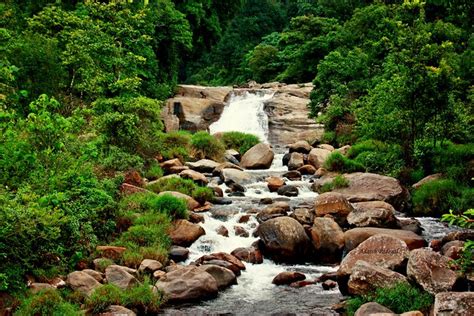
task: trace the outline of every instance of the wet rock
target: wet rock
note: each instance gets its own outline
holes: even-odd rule
[[[436,173],[436,174],[429,175],[425,177],[416,183],[412,185],[412,188],[417,189],[423,185],[424,184],[432,181],[441,179],[444,176],[440,173]]]
[[[261,200],[260,198],[259,204],[265,204],[263,205],[271,204],[273,203],[273,199],[271,198],[262,198]]]
[[[288,169],[291,170],[295,170],[303,166],[304,164],[304,158],[303,154],[296,152],[292,152],[294,153],[291,153],[290,159],[288,163]]]
[[[250,219],[251,215],[250,214],[247,214],[243,215],[239,218],[238,223],[247,223]]]
[[[280,187],[277,192],[279,196],[280,195],[290,197],[294,197],[298,196],[299,192],[297,187],[295,186],[289,185],[285,185],[281,187]]]
[[[224,195],[224,192],[223,191],[220,187],[214,186],[213,187],[209,187],[214,191],[214,195],[217,197],[221,197],[221,199]]]
[[[186,162],[185,165],[189,167],[191,169],[199,172],[206,173],[212,173],[215,168],[219,166],[219,163],[212,160],[206,159],[201,159],[201,160],[194,162]]]
[[[421,224],[417,219],[413,218],[397,218],[397,225],[399,229],[410,231],[418,235],[422,234],[423,230]]]
[[[292,283],[288,285],[293,288],[299,288],[304,287],[309,285],[313,285],[317,283],[314,281],[302,280],[300,281],[292,282]]]
[[[91,276],[99,282],[102,283],[104,282],[104,274],[100,272],[90,269],[85,269],[81,271],[84,272]]]
[[[189,250],[183,247],[179,246],[171,246],[170,250],[169,251],[169,258],[175,262],[181,262],[187,260],[187,259],[189,255]]]
[[[169,233],[172,243],[179,246],[188,247],[197,240],[200,236],[205,235],[205,231],[200,225],[194,224],[186,220],[182,219],[178,219],[172,223],[172,227]]]
[[[442,246],[441,250],[441,254],[442,254],[452,259],[458,259],[460,256],[463,250],[464,244],[466,242],[455,240],[457,241],[453,241],[449,242]]]
[[[270,192],[277,192],[279,188],[285,185],[285,181],[281,178],[279,177],[271,176],[266,179],[267,185],[268,188]]]
[[[313,148],[310,152],[308,156],[308,160],[309,164],[313,165],[316,169],[322,167],[323,167],[324,163],[329,155],[331,154],[331,151],[325,149],[319,148]]]
[[[219,226],[216,230],[216,232],[220,235],[225,237],[229,237],[229,233],[228,229],[224,226],[223,225]]]
[[[368,202],[361,202],[353,204],[354,210],[348,215],[347,220],[349,224],[354,226],[361,227],[371,227],[394,228],[397,226],[397,221],[394,214],[395,210],[392,205],[382,201],[370,201]]]
[[[271,166],[274,156],[273,152],[268,144],[261,143],[256,145],[251,148],[242,156],[241,161],[241,166],[246,169],[267,169]]]
[[[341,258],[342,252],[344,245],[344,233],[338,224],[331,218],[324,217],[322,218],[315,218],[310,232],[313,245],[317,252],[318,259],[324,262],[339,262]]]
[[[286,178],[292,181],[296,181],[301,180],[301,173],[299,171],[293,170],[288,172],[287,172],[282,175],[283,178]]]
[[[149,273],[152,274],[157,270],[161,269],[163,267],[162,263],[156,260],[150,259],[144,259],[141,263],[138,269],[139,272]]]
[[[231,200],[227,198],[220,198],[218,197],[213,199],[213,203],[216,205],[228,205],[232,204],[232,200]]]
[[[120,259],[125,251],[126,249],[125,247],[113,246],[98,246],[97,245],[96,250],[102,257],[114,260]]]
[[[286,153],[282,158],[282,162],[283,166],[287,166],[289,162],[291,155],[291,153]]]
[[[303,261],[310,248],[311,243],[302,225],[294,219],[290,217],[278,217],[266,221],[259,226],[257,232],[262,241],[264,253],[267,254],[275,260],[285,262],[292,262]]]
[[[240,260],[243,261],[250,263],[256,264],[260,264],[263,262],[263,258],[261,253],[260,250],[252,246],[248,247],[244,248],[245,247],[238,248],[232,251],[231,254]]]
[[[377,288],[383,288],[392,286],[398,283],[408,283],[406,277],[401,274],[386,268],[380,267],[374,264],[369,263],[365,261],[360,260],[355,263],[352,269],[348,284],[348,290],[350,294],[357,295],[364,295],[375,290]]]
[[[322,286],[324,290],[329,290],[336,287],[337,286],[337,282],[336,282],[332,280],[327,280],[322,283]]]
[[[215,208],[211,210],[210,213],[213,218],[218,219],[222,221],[226,221],[232,216],[236,215],[238,212],[238,210],[223,208]]]
[[[290,272],[286,271],[278,274],[272,281],[273,284],[278,285],[288,285],[294,282],[301,281],[306,279],[306,277],[304,274],[297,272]]]
[[[299,153],[307,154],[311,151],[312,147],[311,146],[308,142],[303,140],[304,141],[298,141],[294,143],[289,145],[289,152],[292,153],[294,152]]]
[[[371,237],[378,234],[383,234],[387,235],[403,240],[406,244],[410,250],[426,246],[426,241],[420,236],[412,232],[404,230],[394,229],[378,228],[368,227],[363,228],[356,228],[348,230],[344,233],[345,244],[345,248],[347,252],[355,248],[361,243]]]
[[[307,208],[296,208],[290,216],[295,219],[303,225],[312,225],[314,220],[314,215],[313,211]]]
[[[234,227],[234,232],[236,236],[245,237],[249,237],[249,233],[242,227],[237,225],[235,226]]]
[[[286,216],[290,210],[290,205],[286,202],[277,202],[273,204],[268,206],[258,213],[256,217],[258,222],[262,223],[270,219],[279,217],[284,216]]]
[[[218,289],[223,289],[237,283],[236,275],[230,270],[226,268],[216,265],[203,265],[199,266],[199,268],[213,276],[217,282]]]
[[[307,164],[309,165],[304,165],[298,168],[297,171],[299,172],[303,175],[314,175],[316,172],[316,168],[314,166]]]
[[[443,292],[436,294],[435,298],[434,307],[434,315],[439,316],[461,316],[474,315],[474,292]]]
[[[445,236],[444,236],[442,240],[443,244],[444,244],[450,241],[458,240],[463,241],[470,240],[474,240],[474,230],[470,230],[466,229],[467,230],[461,230],[450,232]]]
[[[224,260],[212,259],[213,260],[203,261],[202,264],[209,265],[215,265],[228,269],[233,272],[236,276],[240,276],[241,274],[241,270],[235,265],[229,262]]]
[[[369,316],[375,314],[379,314],[379,313],[392,315],[393,313],[391,310],[377,303],[373,302],[363,304],[355,313],[354,316]]]
[[[233,149],[228,149],[228,151],[227,149],[225,153],[227,157],[228,156],[231,156],[238,161],[239,160],[240,160],[241,155],[237,150]]]
[[[99,314],[101,316],[136,316],[136,313],[131,310],[119,305],[111,305],[105,309],[104,312]]]
[[[222,173],[224,169],[234,169],[242,171],[244,170],[239,166],[236,164],[228,162],[225,162],[220,164],[212,171],[213,176],[217,176],[221,178],[223,178],[223,177]]]
[[[189,179],[192,180],[198,184],[204,186],[209,182],[207,178],[201,173],[193,170],[184,170],[179,174],[181,178],[185,179]]]
[[[243,192],[232,192],[227,195],[230,197],[245,197],[245,193]]]
[[[167,298],[169,303],[178,303],[189,302],[212,298],[216,296],[218,291],[218,284],[216,280],[212,275],[198,267],[192,266],[187,266],[175,271],[168,272],[157,281],[156,286],[159,290],[162,290]]]
[[[130,273],[134,269],[130,269],[122,266],[116,265],[111,265],[106,268],[105,273],[105,277],[108,283],[116,286],[123,290],[128,289],[134,286],[139,283],[137,279]]]
[[[240,275],[240,270],[245,270],[245,265],[239,259],[232,255],[224,252],[218,252],[220,253],[215,253],[203,256],[196,260],[196,263],[200,265],[205,264],[216,264],[224,267],[229,269],[235,273],[233,274]],[[220,263],[221,260],[224,264]]]
[[[183,199],[186,201],[188,209],[189,210],[191,211],[199,207],[201,205],[196,200],[189,196],[185,194],[175,191],[164,191],[158,194],[160,196],[164,195],[169,194],[177,198]]]
[[[315,208],[316,216],[321,217],[326,215],[330,215],[334,217],[336,221],[339,225],[345,225],[347,216],[353,211],[353,207],[342,194],[333,192],[328,192],[320,195],[316,197],[315,202]]]
[[[102,285],[94,278],[88,274],[82,271],[76,271],[71,273],[67,275],[66,283],[69,287],[75,291],[81,292],[86,295],[90,295],[95,289]]]
[[[232,168],[227,168],[222,170],[222,179],[226,185],[235,184],[242,186],[253,182],[253,180],[252,176],[248,173],[247,172]]]
[[[455,272],[450,269],[450,258],[442,255],[427,248],[423,248],[421,249],[416,249],[410,252],[407,268],[407,276],[414,280],[428,292],[434,294],[451,290],[454,286],[457,280],[457,276]]]

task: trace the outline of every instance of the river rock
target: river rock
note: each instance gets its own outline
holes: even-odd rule
[[[321,144],[317,145],[317,148],[319,148],[327,150],[331,152],[335,150],[335,149],[332,145],[328,144]]]
[[[266,207],[258,213],[256,217],[258,222],[262,223],[270,219],[283,216],[286,216],[290,210],[290,205],[286,202],[276,202]]]
[[[311,209],[305,208],[296,208],[290,216],[295,219],[303,225],[312,225],[314,220],[314,214]]]
[[[252,177],[249,173],[233,168],[227,168],[222,170],[222,180],[228,185],[235,183],[236,184],[243,186],[252,182],[253,182],[253,178]]]
[[[463,241],[470,240],[474,240],[474,230],[470,229],[471,230],[467,229],[463,230],[459,230],[451,232],[450,232],[442,238],[442,243],[444,244],[450,241],[458,240]]]
[[[117,265],[111,265],[106,268],[105,273],[105,277],[108,283],[116,286],[123,290],[130,288],[139,283],[138,281],[130,272],[136,271],[136,270],[121,266]]]
[[[285,185],[281,187],[280,187],[277,192],[279,196],[280,195],[290,197],[294,197],[298,196],[299,192],[297,187],[292,185]]]
[[[245,247],[238,248],[232,251],[231,254],[240,260],[243,261],[250,263],[256,264],[260,264],[263,262],[263,258],[261,253],[260,250],[252,246],[244,248]]]
[[[179,246],[188,247],[197,240],[200,236],[205,235],[205,231],[200,225],[194,224],[186,220],[182,219],[178,219],[172,223],[172,227],[169,233],[171,239],[173,244]]]
[[[150,259],[144,259],[141,263],[138,269],[139,272],[151,273],[152,274],[157,270],[161,269],[163,267],[162,263],[156,260]]]
[[[299,172],[303,175],[314,175],[316,171],[316,168],[314,166],[307,164],[308,165],[304,165],[298,168],[297,171]]]
[[[412,232],[404,230],[396,229],[377,228],[369,227],[365,227],[363,228],[356,228],[348,230],[344,233],[345,245],[346,252],[358,247],[357,246],[361,243],[371,237],[378,234],[382,234],[387,235],[403,240],[406,244],[410,250],[418,248],[425,247],[427,243],[422,237]]]
[[[418,235],[422,234],[423,230],[420,222],[415,218],[403,218],[399,217],[395,219],[397,220],[397,225],[400,229],[410,231]]]
[[[111,305],[105,309],[104,312],[99,314],[101,316],[136,316],[136,313],[131,310],[119,305]]]
[[[169,194],[177,198],[183,199],[186,201],[188,209],[189,210],[191,211],[199,207],[201,205],[196,200],[189,196],[180,192],[174,191],[164,191],[158,194],[160,196],[167,194]]]
[[[234,272],[235,275],[240,275],[240,271],[246,269],[244,264],[239,259],[232,255],[224,252],[218,252],[220,253],[215,253],[207,255],[201,257],[195,261],[198,265],[207,264],[216,264],[224,267],[229,269]]]
[[[315,208],[316,216],[323,217],[321,216],[329,215],[333,216],[340,225],[345,225],[347,216],[353,211],[353,207],[342,194],[333,192],[328,192],[320,195],[315,199]]]
[[[217,177],[217,176],[223,179],[223,177],[222,173],[224,169],[236,169],[242,171],[244,170],[239,166],[233,163],[229,162],[225,162],[220,164],[213,170],[212,174]]]
[[[278,285],[288,285],[294,282],[301,281],[306,279],[306,277],[304,274],[297,272],[292,272],[284,271],[286,272],[282,272],[275,276],[273,280],[272,281],[273,284]]]
[[[361,227],[371,227],[394,228],[397,226],[397,221],[394,214],[395,210],[392,205],[382,201],[370,201],[368,202],[361,202],[353,204],[354,210],[347,216],[347,220],[349,224],[354,226]]]
[[[303,166],[304,164],[304,155],[300,153],[296,152],[292,152],[294,153],[291,153],[290,159],[288,163],[288,170],[295,170]]]
[[[324,262],[339,262],[341,258],[342,250],[344,246],[344,233],[338,224],[331,218],[324,217],[322,218],[315,218],[311,231],[311,237],[313,245],[317,251],[317,255],[320,260]]]
[[[164,173],[173,173],[169,171],[172,169],[170,168],[177,167],[183,167],[183,165],[179,159],[177,158],[169,160],[160,163],[160,167],[166,172]]]
[[[171,246],[169,252],[169,258],[175,262],[181,262],[187,260],[187,259],[189,255],[189,250],[186,248],[179,246]]]
[[[242,156],[241,161],[241,166],[246,169],[267,169],[271,166],[274,156],[273,152],[268,144],[260,143],[251,148]]]
[[[247,231],[241,226],[235,225],[234,228],[234,232],[236,236],[245,237],[249,237],[249,235],[248,231]]]
[[[434,316],[461,316],[474,315],[474,292],[442,292],[435,295],[434,310]]]
[[[236,275],[230,270],[226,268],[217,265],[207,264],[206,265],[202,265],[198,268],[210,274],[214,277],[217,282],[218,289],[223,289],[229,287],[230,285],[237,284],[237,282]]]
[[[277,192],[278,189],[284,185],[285,185],[285,181],[282,178],[274,176],[273,176],[266,178],[267,186],[270,192]]]
[[[457,276],[455,272],[450,269],[450,258],[442,255],[427,248],[425,248],[412,250],[410,253],[407,268],[407,276],[414,280],[428,292],[434,295],[441,292],[445,292],[451,290],[454,286],[457,280]]]
[[[393,312],[389,309],[375,302],[368,302],[359,307],[355,313],[354,316],[367,316],[379,314],[387,315],[393,315]]]
[[[159,290],[162,290],[170,303],[178,303],[189,302],[216,297],[218,290],[218,284],[216,280],[212,275],[198,267],[194,266],[186,266],[174,271],[168,272],[157,281],[156,286]]]
[[[87,273],[82,271],[76,271],[71,273],[67,275],[66,283],[69,287],[75,291],[81,292],[86,295],[90,295],[95,289],[102,285],[94,278]]]
[[[225,237],[229,237],[229,232],[227,228],[225,226],[221,225],[216,229],[217,234],[218,234]]]
[[[322,282],[322,288],[325,290],[329,290],[336,287],[337,286],[337,282],[336,282],[332,280],[324,280],[326,281]]]
[[[457,259],[460,257],[463,250],[464,244],[466,242],[457,240],[449,242],[442,246],[441,251],[442,254],[452,259]]]
[[[312,148],[310,144],[306,141],[302,140],[303,141],[298,141],[288,146],[290,154],[291,153],[295,152],[297,153],[308,154],[311,150]]]
[[[310,152],[308,156],[308,160],[309,164],[313,165],[316,169],[322,167],[323,167],[324,163],[329,155],[331,154],[331,151],[327,150],[328,149],[317,148],[313,148]]]
[[[187,166],[191,169],[195,171],[206,173],[212,173],[215,168],[219,166],[219,163],[209,159],[201,159],[201,160],[194,162],[186,162],[185,165]]]
[[[183,171],[179,174],[181,178],[186,179],[190,179],[197,183],[198,184],[204,186],[209,182],[208,180],[202,173],[189,169],[190,170],[185,170]]]
[[[357,295],[364,295],[378,288],[383,288],[392,286],[398,283],[408,283],[406,277],[401,274],[386,268],[380,267],[374,264],[369,263],[365,261],[360,260],[355,263],[352,269],[348,284],[348,290],[350,294]]]
[[[441,179],[444,176],[440,173],[436,173],[436,174],[429,175],[425,177],[419,181],[412,185],[412,188],[417,189],[423,185],[424,184],[432,181]]]
[[[293,262],[304,261],[305,256],[310,248],[310,241],[302,225],[294,219],[290,217],[278,217],[266,221],[259,226],[257,230],[257,234],[261,239],[264,252],[277,261],[288,262]]]
[[[287,178],[288,180],[295,181],[301,180],[301,173],[298,171],[294,170],[286,172],[282,176],[283,178]]]

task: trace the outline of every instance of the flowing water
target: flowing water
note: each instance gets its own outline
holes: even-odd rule
[[[286,315],[337,315],[330,307],[341,300],[342,296],[337,288],[327,291],[323,290],[320,283],[300,288],[272,285],[272,279],[279,273],[285,271],[296,271],[304,273],[308,280],[314,280],[322,274],[336,271],[338,267],[311,264],[291,265],[276,264],[266,258],[262,264],[245,263],[246,269],[238,279],[238,284],[220,292],[217,298],[192,305],[184,305],[167,309],[163,313],[170,315],[269,315],[273,314]],[[304,178],[300,181],[285,181],[299,188],[299,196],[290,198],[283,197],[269,191],[264,179],[270,175],[280,176],[288,170],[282,163],[283,153],[276,153],[272,166],[267,170],[248,170],[255,181],[245,186],[245,197],[228,197],[234,202],[230,205],[216,206],[208,212],[203,214],[205,222],[201,224],[207,233],[189,247],[190,255],[186,265],[204,255],[216,252],[229,253],[239,247],[249,247],[257,238],[251,236],[258,224],[253,215],[247,223],[239,223],[240,217],[255,209],[260,209],[265,206],[259,204],[260,199],[269,197],[275,200],[286,200],[294,207],[301,204],[312,205],[317,194],[311,190],[310,178]],[[222,117],[210,127],[211,133],[227,131],[241,131],[259,136],[262,140],[267,141],[268,129],[268,120],[263,108],[263,101],[271,97],[270,93],[248,93],[233,96],[224,110]],[[427,239],[438,238],[446,233],[447,228],[435,219],[420,219],[425,230],[424,234]],[[236,236],[233,229],[237,224],[250,233],[249,237]],[[229,232],[229,238],[217,234],[216,229],[223,225]],[[224,183],[220,185],[223,191],[227,189]]]

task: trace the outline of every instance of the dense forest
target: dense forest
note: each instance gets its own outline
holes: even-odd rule
[[[377,1],[283,0],[179,0],[79,1],[55,0],[27,1],[7,0],[0,4],[0,292],[4,306],[14,306],[20,315],[76,315],[81,304],[100,312],[101,293],[85,298],[73,292],[49,292],[40,297],[28,295],[26,290],[28,277],[43,280],[66,274],[90,259],[100,244],[127,245],[124,261],[133,266],[145,258],[166,259],[169,243],[165,232],[172,219],[187,217],[185,202],[171,196],[121,196],[119,189],[124,180],[130,183],[142,181],[140,175],[152,181],[164,175],[157,160],[220,157],[227,147],[243,146],[242,153],[258,141],[247,135],[229,135],[227,141],[216,140],[207,133],[164,132],[160,115],[164,100],[172,96],[178,82],[213,86],[246,84],[250,79],[258,82],[313,83],[310,106],[311,116],[326,127],[322,142],[336,146],[353,145],[350,155],[332,154],[326,165],[332,171],[345,172],[366,171],[393,176],[408,186],[433,173],[442,173],[447,177],[432,182],[413,193],[411,211],[415,215],[441,216],[451,210],[459,214],[474,206],[474,88],[473,84],[474,64],[473,2],[469,0],[381,0]],[[146,279],[142,285],[122,294],[111,288],[107,295],[116,295],[116,300],[148,314],[159,309],[161,296],[149,289]],[[152,191],[181,191],[203,203],[214,196],[210,189],[188,181],[169,180]],[[144,216],[135,218],[136,209],[140,209]]]

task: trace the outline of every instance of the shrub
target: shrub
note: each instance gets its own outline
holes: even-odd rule
[[[363,165],[346,157],[339,152],[335,151],[329,155],[324,164],[324,167],[330,171],[345,172],[350,173],[348,172],[365,171]]]
[[[123,293],[117,286],[110,284],[106,284],[96,289],[95,289],[87,299],[85,304],[87,308],[91,309],[94,314],[96,314],[103,312],[111,305],[121,305],[123,301]]]
[[[246,152],[252,147],[261,142],[257,136],[250,134],[239,132],[226,132],[222,134],[221,139],[224,144],[226,149],[234,149],[238,151],[242,156]]]
[[[181,218],[188,218],[187,203],[184,199],[177,198],[170,194],[164,194],[154,199],[152,203],[153,209],[159,212],[167,214],[170,217],[174,219]]]
[[[201,131],[194,134],[191,138],[191,145],[194,157],[198,159],[209,158],[218,161],[222,160],[225,152],[225,148],[223,144],[217,139],[213,136],[206,132]]]
[[[427,311],[433,303],[433,297],[432,295],[406,283],[400,283],[391,287],[385,288],[378,288],[375,292],[349,299],[348,301],[347,310],[349,315],[354,315],[355,311],[362,305],[368,302],[376,302],[388,308],[394,312],[399,314],[410,311],[416,310],[423,311]]]
[[[146,170],[144,174],[145,177],[150,180],[155,180],[162,177],[163,175],[163,171],[160,166],[155,162],[157,161],[153,161]]]
[[[204,205],[205,201],[210,201],[213,199],[214,195],[214,193],[212,189],[208,187],[197,187],[193,190],[192,197],[200,203]]]
[[[317,191],[320,193],[328,192],[333,190],[335,189],[347,187],[349,186],[349,181],[342,175],[338,175],[330,182],[323,184],[319,190]]]
[[[159,180],[152,184],[147,186],[147,190],[148,189],[156,193],[167,191],[175,191],[191,196],[193,191],[197,186],[193,180],[187,179],[183,179],[179,177],[172,177],[170,178],[164,178]]]
[[[443,179],[439,180],[435,180],[424,184],[414,191],[412,199],[413,203],[413,211],[415,215],[430,216],[440,216],[447,210],[451,209],[457,212],[461,212],[474,204],[474,188],[466,187],[450,179]]]
[[[160,149],[160,153],[165,159],[169,159],[178,158],[182,161],[187,160],[189,157],[191,136],[190,132],[180,131],[175,132],[165,133],[160,133],[157,140],[156,145]]]
[[[63,316],[75,316],[80,314],[80,310],[78,306],[69,303],[65,301],[61,296],[57,290],[53,289],[48,289],[39,292],[23,300],[23,301],[18,311],[14,314],[20,316],[40,315]]]

